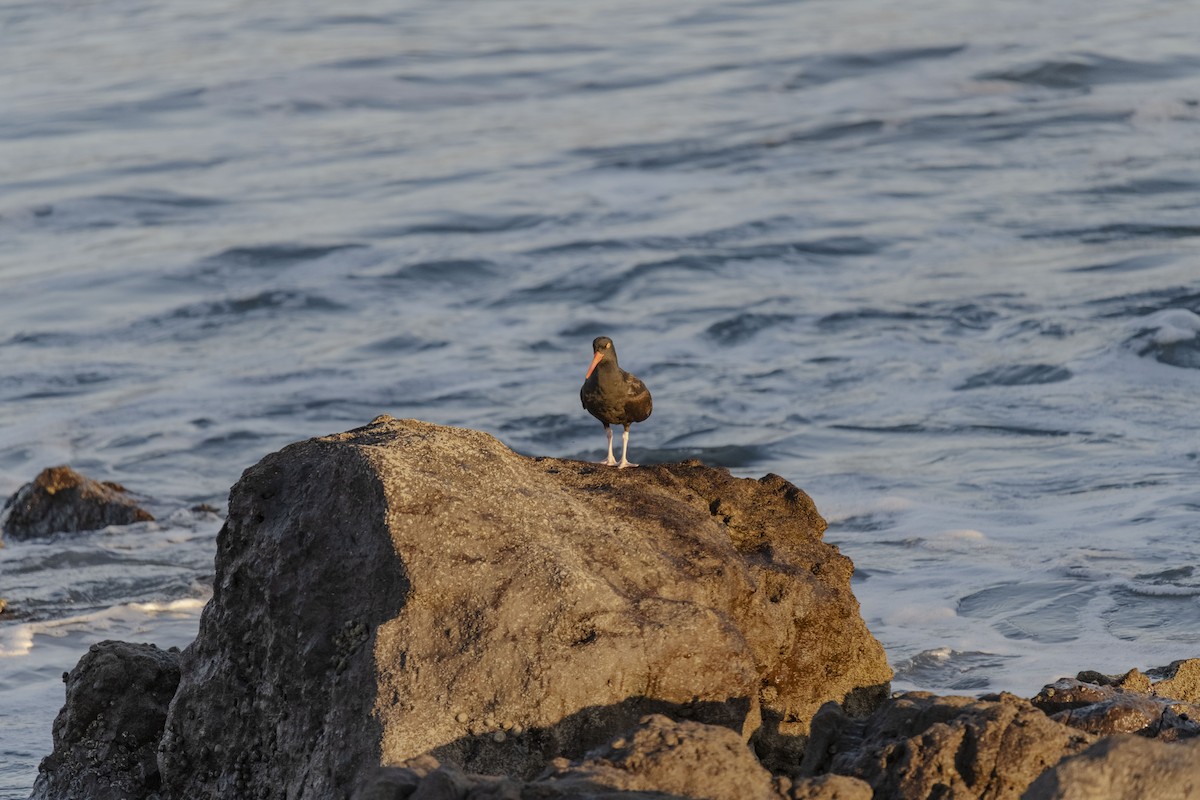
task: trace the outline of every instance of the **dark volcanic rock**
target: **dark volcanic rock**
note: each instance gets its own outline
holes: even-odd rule
[[[54,752],[42,761],[32,800],[125,800],[145,797],[160,788],[157,752],[169,703],[179,682],[179,652],[161,650],[153,645],[106,641],[92,646],[66,678],[66,703],[53,724]]]
[[[1113,736],[1101,740],[1081,754],[1066,759],[1037,779],[1023,796],[1023,800],[1192,800],[1200,796],[1200,739],[1171,744],[1130,736]]]
[[[153,520],[152,515],[142,509],[119,483],[93,481],[64,465],[43,470],[32,482],[20,488],[5,504],[6,515],[3,525],[3,535],[13,539],[24,539],[49,535],[54,533],[94,530],[111,525],[121,525]]]
[[[835,700],[853,714],[867,713],[885,697],[891,675],[881,647],[866,629],[849,587],[852,563],[820,538],[826,525],[805,493],[773,474],[755,482],[694,463],[617,470],[578,462],[521,457],[487,434],[383,417],[362,429],[291,445],[248,470],[231,492],[229,517],[219,536],[214,596],[202,615],[199,637],[183,656],[181,686],[172,704],[160,760],[166,786],[173,797],[342,797],[370,765],[399,765],[426,753],[472,772],[529,780],[556,758],[577,759],[649,714],[724,726],[738,742],[749,738],[768,766],[794,768],[816,708]]]
[[[822,708],[813,721],[811,741],[803,762],[804,775],[831,773],[856,777],[870,784],[877,798],[955,798],[959,800],[1017,798],[1040,774],[1066,756],[1081,752],[1095,737],[1052,720],[1029,703],[1006,693],[986,699],[935,696],[915,691],[893,699],[865,718],[851,719],[833,705]]]

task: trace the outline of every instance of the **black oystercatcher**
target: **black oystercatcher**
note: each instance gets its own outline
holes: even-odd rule
[[[630,424],[648,419],[652,411],[652,396],[642,381],[619,367],[615,348],[610,338],[602,336],[593,340],[594,356],[580,392],[583,408],[603,423],[608,439],[608,452],[606,464],[620,467],[637,466],[628,462],[627,453]],[[611,428],[612,424],[620,424],[624,426],[622,456],[619,465],[615,460],[613,452],[613,434]]]

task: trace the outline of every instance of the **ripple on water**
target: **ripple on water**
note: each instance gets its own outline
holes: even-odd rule
[[[560,221],[557,217],[533,213],[513,214],[447,213],[425,222],[417,222],[401,225],[370,228],[363,232],[364,237],[379,239],[400,238],[421,235],[480,235],[525,230]]]
[[[293,321],[309,314],[325,314],[346,311],[346,306],[321,294],[296,290],[275,289],[239,296],[189,303],[164,313],[147,316],[113,332],[112,336],[126,339],[131,336],[136,340],[149,341],[167,340],[181,342],[190,342],[219,337],[235,337],[241,335],[241,324],[268,319],[287,319]]]
[[[749,340],[762,331],[792,322],[796,319],[794,315],[786,314],[767,314],[747,312],[714,323],[707,328],[705,333],[719,344],[726,346],[741,344]]]
[[[976,77],[981,80],[998,80],[1053,89],[1085,89],[1106,84],[1117,83],[1162,81],[1193,74],[1200,70],[1200,59],[1193,57],[1180,57],[1158,61],[1141,61],[1118,58],[1092,53],[1081,53],[1068,58],[1042,60],[1002,70],[982,73]]]
[[[226,205],[226,201],[210,197],[180,194],[169,190],[155,188],[123,193],[103,194],[57,201],[29,208],[22,216],[40,228],[71,231],[125,227],[157,226],[168,224],[182,224],[207,218],[214,207]]]
[[[977,301],[967,303],[948,301],[922,302],[899,308],[866,307],[835,312],[820,317],[816,322],[819,330],[831,333],[880,333],[899,330],[920,330],[939,329],[943,335],[951,336],[972,335],[989,330],[1003,319],[1002,311],[992,306],[1015,307],[1010,296],[980,297]]]
[[[1083,608],[1095,598],[1100,590],[1099,586],[1073,581],[1032,581],[1004,582],[968,595],[958,600],[957,611],[960,616],[985,620],[1005,638],[1017,640],[1030,640],[1042,643],[1062,643],[1076,640],[1081,634]]]
[[[1072,376],[1071,371],[1064,367],[1048,364],[1017,364],[997,367],[971,376],[958,386],[955,390],[967,390],[998,386],[1025,386],[1055,383],[1069,380]]]
[[[405,334],[399,334],[370,342],[360,347],[361,350],[368,352],[389,354],[407,352],[419,352],[446,347],[450,343],[446,340],[434,339],[426,339],[415,335]]]
[[[462,281],[482,281],[497,277],[500,273],[499,264],[485,259],[444,259],[413,263],[381,276],[382,278],[425,283],[454,283]]]
[[[1194,623],[1200,612],[1200,587],[1191,582],[1186,585],[1170,584],[1144,584],[1132,582],[1111,592],[1114,606],[1102,614],[1105,629],[1115,637],[1131,641],[1154,642],[1170,642],[1173,646],[1189,645],[1193,648],[1200,643],[1200,632]]]
[[[1133,272],[1150,269],[1173,263],[1177,260],[1177,255],[1166,253],[1154,253],[1152,254],[1142,254],[1112,261],[1107,261],[1069,268],[1065,271],[1071,272],[1090,273],[1096,272],[1105,273],[1118,273]]]
[[[880,118],[856,119],[852,119],[804,125],[795,130],[726,137],[724,145],[719,137],[699,139],[687,137],[661,142],[648,142],[605,147],[584,148],[573,151],[571,155],[591,160],[596,170],[622,169],[642,172],[667,171],[719,170],[761,161],[781,150],[846,140],[861,140],[889,129],[887,120]]]
[[[693,459],[698,460],[709,466],[723,467],[729,469],[747,469],[763,463],[769,458],[771,451],[770,445],[736,444],[727,445],[662,447],[638,448],[639,459],[646,463],[671,463]]]
[[[1023,239],[1068,239],[1087,244],[1104,244],[1119,241],[1145,239],[1182,239],[1200,236],[1200,225],[1176,223],[1165,223],[1145,222],[1139,223],[1119,222],[1086,227],[1027,232],[1021,235]]]
[[[891,71],[912,63],[945,59],[966,50],[964,43],[945,46],[888,49],[873,51],[825,54],[806,59],[799,73],[785,84],[788,90],[804,89],[852,77],[857,77],[880,70]]]
[[[220,265],[254,269],[272,269],[289,267],[303,262],[316,260],[341,251],[366,248],[367,245],[359,243],[339,243],[328,245],[278,244],[234,247],[203,259],[198,263],[202,266]]]

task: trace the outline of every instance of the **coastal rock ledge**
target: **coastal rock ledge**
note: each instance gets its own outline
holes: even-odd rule
[[[851,561],[821,539],[826,525],[808,495],[777,475],[745,480],[694,461],[621,470],[581,462],[520,456],[485,433],[384,416],[359,429],[290,445],[247,470],[231,491],[228,518],[219,536],[213,597],[203,612],[197,639],[180,656],[180,676],[157,751],[162,797],[277,798],[519,796],[655,796],[687,790],[689,796],[867,797],[869,786],[851,778],[796,779],[816,710],[830,701],[851,719],[869,714],[888,698],[891,673],[880,645],[867,630],[850,589]],[[696,788],[696,776],[724,774],[724,790]],[[675,750],[702,764],[670,763]]]

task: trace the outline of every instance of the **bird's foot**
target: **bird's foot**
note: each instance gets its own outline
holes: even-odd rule
[[[603,461],[596,463],[609,466],[617,466],[618,464],[615,458],[611,457]]]
[[[618,465],[617,463],[618,468],[637,467],[638,465],[634,463],[626,461],[627,460],[622,460]]]

